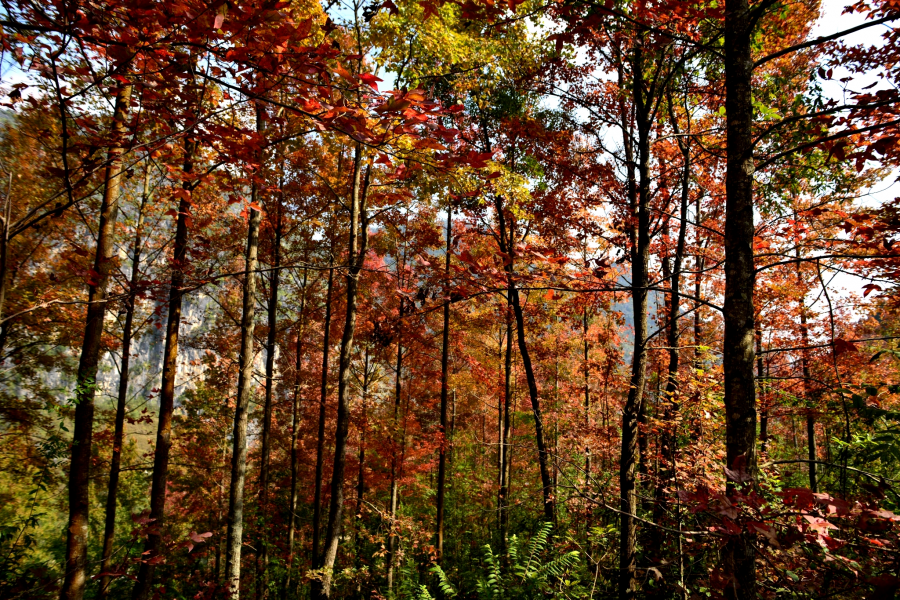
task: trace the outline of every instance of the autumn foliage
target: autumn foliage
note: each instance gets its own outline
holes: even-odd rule
[[[900,590],[900,346],[900,201],[891,194],[900,156],[897,3],[754,2],[465,0],[285,1],[10,0],[0,7],[0,598],[385,598],[893,598]]]

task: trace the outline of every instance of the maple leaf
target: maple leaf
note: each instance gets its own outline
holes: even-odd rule
[[[839,356],[846,353],[857,353],[858,351],[855,346],[853,342],[845,340],[841,338],[834,339],[833,348],[835,356]]]
[[[873,291],[882,291],[882,289],[879,285],[870,283],[863,286],[864,293],[864,297],[866,297]]]
[[[428,138],[418,139],[414,144],[415,149],[425,149],[446,150],[446,147],[441,144],[435,140]]]
[[[384,80],[372,74],[365,73],[358,76],[359,79],[371,87],[376,93],[378,90],[377,82],[381,82]]]

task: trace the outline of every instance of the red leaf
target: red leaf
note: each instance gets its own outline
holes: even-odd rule
[[[864,297],[866,297],[873,291],[882,291],[882,288],[878,285],[869,283],[863,286],[864,293]]]
[[[856,346],[852,342],[839,338],[834,340],[834,353],[837,357],[845,353],[853,353],[857,352]]]
[[[377,92],[378,91],[377,82],[381,82],[384,81],[373,74],[365,74],[360,74],[358,78],[371,87]]]
[[[212,532],[207,532],[200,534],[196,533],[195,531],[191,531],[189,535],[192,540],[197,543],[203,543],[205,540],[213,535]]]

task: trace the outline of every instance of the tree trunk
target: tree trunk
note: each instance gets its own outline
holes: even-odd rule
[[[315,476],[312,553],[311,562],[313,569],[318,569],[321,565],[320,547],[321,529],[321,499],[323,480],[327,390],[328,386],[328,375],[330,348],[330,333],[332,314],[332,304],[334,265],[333,247],[329,263],[329,271],[326,295],[324,322],[323,352],[317,439],[317,448]]]
[[[444,296],[441,368],[440,425],[440,439],[436,508],[437,512],[436,523],[437,563],[441,563],[443,556],[444,528],[445,497],[446,491],[446,461],[448,449],[447,430],[448,406],[449,331],[450,311],[450,291],[449,286],[452,231],[452,204],[448,204],[448,209],[446,235]]]
[[[495,195],[495,206],[498,218],[500,250],[506,255],[504,267],[507,275],[507,285],[515,320],[519,350],[525,372],[535,424],[535,436],[537,444],[543,496],[543,511],[546,522],[553,523],[555,519],[555,501],[553,495],[553,480],[550,472],[549,459],[544,432],[544,428],[535,375],[528,348],[525,333],[524,315],[515,281],[515,238],[514,225],[512,221],[508,232],[505,211],[500,197]]]
[[[187,220],[190,214],[191,203],[189,195],[181,198],[176,219],[176,230],[173,248],[172,272],[169,292],[166,337],[163,356],[163,368],[159,399],[160,403],[151,487],[150,518],[153,524],[145,542],[143,558],[133,592],[133,600],[144,600],[149,597],[155,566],[150,560],[157,555],[161,541],[164,518],[169,456],[171,445],[171,426],[174,407],[175,384],[180,326],[185,275],[188,232]],[[191,140],[185,140],[183,172],[187,174],[193,171],[194,155],[198,146]],[[192,191],[191,183],[185,182],[183,188]]]
[[[356,491],[357,495],[355,515],[360,521],[354,531],[354,544],[357,570],[361,571],[363,564],[361,553],[361,539],[359,533],[362,523],[362,515],[365,487],[365,459],[367,420],[367,401],[370,376],[370,364],[369,347],[368,342],[365,348],[363,378],[362,385],[360,438],[358,452],[358,471]],[[362,580],[357,579],[357,597],[362,599]]]
[[[86,568],[88,547],[90,462],[91,458],[94,403],[97,371],[101,353],[101,341],[107,304],[107,288],[115,252],[114,242],[122,171],[122,157],[127,130],[126,120],[131,96],[131,86],[127,84],[117,90],[113,121],[113,144],[108,151],[104,190],[100,208],[96,251],[93,269],[88,281],[88,293],[89,297],[82,348],[76,380],[74,426],[69,477],[69,513],[64,582],[60,593],[63,600],[81,600],[86,586]]]
[[[589,324],[587,306],[583,308],[582,322],[583,330],[583,374],[585,425],[586,434],[590,435],[591,421],[590,413],[591,409],[591,402],[589,382],[589,345],[588,334]],[[585,444],[584,450],[585,462],[585,488],[587,493],[590,494],[591,461],[591,453],[590,444]]]
[[[679,141],[683,163],[679,212],[680,220],[675,252],[670,271],[670,293],[668,305],[667,332],[667,340],[669,364],[666,377],[661,442],[662,467],[656,489],[653,521],[659,524],[663,515],[663,508],[665,501],[665,486],[674,482],[676,474],[677,440],[677,416],[680,406],[678,371],[680,358],[678,321],[680,309],[680,288],[688,215],[688,207],[690,188],[690,149],[686,142]],[[662,552],[663,530],[656,527],[653,534],[655,542],[653,549],[659,556]],[[680,133],[674,114],[671,120],[676,134]],[[668,269],[668,261],[663,266]]]
[[[241,339],[239,359],[239,373],[233,436],[233,442],[226,548],[226,577],[228,593],[232,598],[238,598],[240,594],[241,560],[243,536],[244,498],[247,464],[247,429],[250,405],[254,390],[253,378],[255,310],[257,280],[259,232],[261,219],[261,211],[250,208],[247,243],[245,255],[245,275],[242,302]],[[265,127],[264,107],[257,105],[256,109],[257,133],[262,133]],[[254,180],[251,191],[251,200],[259,206],[259,186]]]
[[[257,567],[257,599],[262,600],[268,599],[268,573],[269,551],[268,516],[270,509],[268,502],[268,493],[270,472],[272,404],[275,382],[274,378],[275,354],[277,335],[277,316],[280,275],[282,227],[281,205],[277,205],[274,216],[276,220],[273,243],[273,256],[270,280],[270,294],[267,313],[268,327],[266,346],[265,381],[265,393],[262,437],[261,442],[261,458],[259,486],[260,534]]]
[[[695,298],[693,326],[694,361],[693,367],[699,370],[701,351],[700,347],[702,340],[702,321],[701,317],[702,305],[700,302],[702,287],[702,273],[705,266],[705,262],[703,254],[703,245],[700,238],[700,225],[702,224],[701,213],[701,194],[698,194],[696,199],[695,212],[697,224],[697,253],[694,258],[695,277],[694,280],[694,294]]]
[[[335,439],[335,454],[331,485],[331,494],[323,560],[324,573],[321,580],[313,583],[314,598],[327,599],[331,594],[332,572],[337,556],[342,527],[347,438],[349,434],[349,391],[350,365],[357,314],[357,295],[359,274],[364,262],[367,244],[367,218],[365,212],[365,200],[370,172],[366,172],[365,183],[361,183],[362,146],[358,143],[355,150],[351,198],[351,213],[348,252],[349,267],[346,279],[346,308],[345,325],[340,347],[338,381],[338,408]]]
[[[394,532],[399,501],[399,478],[401,467],[399,460],[398,446],[405,442],[402,439],[398,445],[396,438],[399,428],[402,392],[403,347],[401,342],[402,336],[402,325],[404,314],[404,299],[401,295],[399,302],[398,319],[397,352],[395,378],[395,389],[393,423],[392,430],[395,438],[392,447],[390,485],[390,532],[388,542],[387,565],[386,581],[389,594],[393,592],[393,585],[394,563],[397,550],[398,538]]]
[[[619,593],[621,599],[633,599],[636,593],[636,531],[635,514],[637,509],[636,472],[640,461],[639,442],[639,423],[641,416],[646,378],[647,350],[647,334],[649,238],[649,198],[649,139],[650,127],[648,121],[649,107],[645,104],[643,76],[643,59],[641,46],[637,45],[634,51],[633,70],[633,93],[637,118],[637,132],[638,180],[635,188],[633,157],[629,163],[629,201],[633,209],[633,224],[630,233],[632,245],[632,295],[634,326],[634,344],[629,392],[623,411],[620,468],[620,570]],[[627,139],[630,128],[623,124]]]
[[[291,584],[293,568],[297,516],[296,512],[299,494],[299,468],[298,445],[299,441],[301,376],[303,356],[303,342],[305,319],[305,309],[307,290],[308,270],[304,268],[298,331],[297,336],[295,374],[292,409],[291,458],[291,482],[288,533],[288,558],[286,564],[286,573],[282,596],[283,600],[287,600]]]
[[[726,176],[725,265],[723,370],[724,374],[724,399],[726,418],[726,464],[729,476],[728,494],[733,494],[740,479],[754,480],[756,463],[755,443],[756,431],[756,407],[754,365],[754,296],[755,274],[753,256],[754,221],[753,204],[752,77],[751,37],[753,26],[748,0],[726,0],[724,19],[727,159]],[[730,539],[724,550],[724,569],[734,577],[725,592],[730,598],[756,598],[755,552],[751,533],[743,533]]]
[[[8,322],[5,317],[6,311],[6,306],[5,302],[8,291],[9,238],[12,203],[11,194],[12,190],[13,174],[11,170],[8,175],[6,193],[0,225],[0,365],[4,359],[3,354],[8,333]]]
[[[140,275],[140,264],[144,211],[148,196],[150,167],[148,161],[146,166],[141,203],[137,217],[128,292],[124,305],[126,313],[123,331],[120,371],[112,453],[108,486],[102,554],[100,572],[100,589],[98,597],[102,600],[108,596],[111,579],[109,574],[113,570],[112,557],[114,543],[118,485],[121,462],[121,453],[124,440],[124,424],[127,407],[130,357],[133,323],[137,291]]]
[[[509,451],[510,421],[512,406],[512,355],[513,319],[511,307],[509,300],[511,296],[507,286],[507,305],[505,311],[505,337],[506,345],[504,359],[504,389],[502,403],[500,410],[502,422],[501,427],[501,439],[500,446],[502,450],[500,469],[500,475],[501,481],[498,501],[499,509],[499,533],[502,555],[505,555],[507,546],[509,515],[510,458]]]
[[[755,333],[756,339],[756,360],[757,364],[756,371],[759,382],[760,396],[761,400],[760,405],[760,427],[759,436],[760,448],[762,452],[766,452],[768,440],[768,409],[766,395],[766,375],[764,371],[764,359],[762,353],[762,331],[758,328]]]
[[[809,351],[805,349],[801,351],[801,362],[803,381],[803,398],[806,410],[806,419],[809,487],[812,492],[817,492],[817,454],[815,434],[815,415],[813,407],[811,406],[810,389],[811,378],[809,364]],[[798,259],[796,266],[796,274],[798,290],[802,294],[798,300],[800,317],[801,346],[808,348],[810,344],[808,328],[807,313],[805,303],[805,287],[801,271],[800,250],[797,246],[795,253]],[[794,216],[796,221],[796,210]]]

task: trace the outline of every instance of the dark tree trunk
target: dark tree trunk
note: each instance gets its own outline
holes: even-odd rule
[[[449,339],[450,307],[450,271],[452,228],[452,205],[448,203],[448,209],[446,235],[444,296],[441,368],[440,425],[441,442],[439,448],[439,457],[436,504],[436,528],[437,558],[438,564],[443,559],[445,497],[446,493],[446,462],[448,449],[447,430],[448,411]]]
[[[286,564],[286,572],[282,596],[283,600],[287,600],[292,580],[297,519],[296,513],[299,494],[299,458],[298,453],[299,435],[303,353],[303,342],[305,319],[305,308],[307,292],[308,270],[304,268],[296,349],[295,373],[292,410],[291,451],[291,482],[288,533],[288,558]]]
[[[389,508],[390,530],[388,541],[386,582],[389,594],[393,591],[394,562],[397,550],[398,539],[394,532],[399,501],[399,478],[401,469],[400,458],[402,454],[401,445],[405,443],[405,439],[397,440],[397,434],[399,430],[402,393],[402,373],[403,363],[402,328],[404,313],[404,299],[400,296],[398,313],[397,346],[393,424],[392,428],[394,439],[392,445],[390,485],[390,504]]]
[[[589,381],[589,345],[588,334],[589,324],[587,307],[584,307],[582,316],[583,336],[583,378],[584,396],[585,428],[587,434],[590,435],[591,423],[591,401]],[[590,445],[586,444],[584,449],[585,463],[585,488],[588,494],[590,494],[590,483],[592,460]]]
[[[131,86],[127,84],[118,89],[113,117],[113,144],[108,151],[104,190],[100,208],[96,251],[93,270],[88,282],[89,301],[86,315],[84,337],[76,380],[74,425],[68,488],[69,512],[64,580],[60,595],[63,600],[79,600],[83,597],[87,579],[86,575],[89,523],[89,491],[94,405],[96,378],[100,357],[104,318],[108,302],[107,288],[115,252],[114,242],[122,171],[122,157],[127,130],[126,122],[131,95]]]
[[[632,299],[634,319],[634,345],[629,393],[622,414],[622,431],[620,469],[620,570],[619,593],[621,599],[634,599],[636,592],[636,525],[635,518],[637,507],[636,476],[641,454],[639,450],[639,423],[644,402],[643,394],[646,381],[648,286],[647,268],[649,260],[649,198],[649,116],[650,108],[645,101],[642,47],[638,45],[634,49],[633,68],[633,93],[637,126],[638,179],[636,187],[633,157],[628,160],[629,199],[633,212],[630,234],[632,245]],[[625,117],[623,113],[623,129],[627,139],[632,129],[624,124]]]
[[[332,247],[326,295],[324,322],[323,351],[317,438],[317,447],[314,489],[312,557],[310,562],[313,568],[317,570],[321,565],[320,547],[321,529],[322,487],[323,483],[326,411],[326,406],[328,387],[328,374],[330,350],[330,328],[331,330],[334,264]]]
[[[755,474],[756,403],[754,369],[754,295],[755,275],[753,255],[754,222],[753,202],[752,79],[751,41],[753,22],[748,0],[726,0],[724,19],[727,159],[726,183],[725,252],[724,333],[723,356],[724,382],[724,399],[726,418],[726,464],[729,476],[728,494],[734,493],[741,479],[754,480]],[[724,569],[734,575],[726,590],[726,596],[740,599],[756,597],[755,552],[751,533],[744,533],[729,540],[724,549]]]
[[[239,373],[233,435],[233,441],[226,547],[226,577],[228,592],[232,598],[238,598],[240,594],[241,560],[243,539],[244,499],[247,465],[247,431],[250,405],[254,390],[253,365],[255,356],[254,345],[255,312],[257,281],[259,232],[261,219],[261,211],[251,208],[250,212],[245,260],[245,278],[243,288],[241,330],[241,342],[239,358]],[[265,130],[264,107],[257,105],[256,110],[257,132],[261,134]],[[251,191],[252,201],[259,205],[259,195],[258,184],[254,181]]]
[[[357,571],[363,568],[363,558],[361,549],[362,539],[360,535],[360,530],[362,526],[362,515],[365,487],[365,468],[367,421],[367,402],[370,379],[370,358],[368,342],[365,347],[361,405],[361,419],[358,455],[358,470],[356,490],[357,495],[355,515],[359,522],[354,532],[354,545]],[[362,578],[357,580],[356,594],[358,599],[363,599],[362,586]]]
[[[811,377],[809,363],[809,351],[804,349],[801,353],[801,361],[803,381],[803,395],[806,412],[807,448],[808,452],[808,466],[809,484],[811,492],[817,492],[817,471],[816,467],[817,453],[815,433],[815,414],[810,393],[810,387]],[[801,330],[801,345],[805,348],[810,346],[806,308],[804,305],[805,295],[800,298],[799,303]],[[800,272],[800,265],[798,261],[797,271],[798,286],[802,289],[803,284]]]
[[[275,227],[273,243],[272,271],[270,277],[270,295],[268,304],[267,319],[268,330],[266,343],[265,390],[262,439],[261,440],[261,458],[259,488],[260,531],[257,567],[257,599],[264,600],[268,597],[268,574],[269,552],[268,515],[270,511],[268,504],[270,472],[272,406],[275,382],[274,377],[276,340],[277,340],[277,316],[280,276],[282,225],[281,208],[279,204],[275,209]]]
[[[510,219],[510,226],[507,227],[507,216],[500,196],[495,196],[495,206],[498,218],[500,250],[506,255],[504,267],[507,275],[508,292],[515,320],[519,351],[526,377],[535,425],[535,432],[542,486],[544,519],[551,524],[555,521],[555,501],[553,495],[553,481],[550,471],[550,459],[546,444],[543,420],[535,375],[526,339],[524,315],[515,281],[515,240],[514,221]]]
[[[509,300],[511,296],[507,287],[507,305],[505,309],[505,338],[506,346],[504,356],[504,390],[500,409],[501,423],[501,435],[500,446],[502,451],[500,467],[500,487],[498,496],[499,514],[499,535],[502,552],[504,556],[507,546],[509,515],[510,461],[509,448],[510,424],[512,405],[512,358],[513,318],[511,306]]]
[[[324,572],[321,581],[313,581],[313,594],[315,598],[326,599],[331,597],[332,572],[336,560],[342,529],[346,451],[349,429],[349,389],[350,367],[357,313],[357,295],[359,275],[364,262],[367,245],[367,219],[365,211],[366,192],[368,187],[369,170],[366,174],[365,182],[361,184],[362,147],[358,144],[355,149],[351,199],[351,213],[348,251],[349,267],[346,279],[346,309],[345,324],[340,347],[338,381],[338,409],[336,425],[334,462],[331,485],[331,494],[323,560]]]
[[[6,344],[9,323],[6,319],[6,306],[5,302],[8,291],[8,271],[9,249],[12,203],[12,190],[13,174],[11,170],[8,175],[6,192],[0,224],[0,365],[4,359],[3,354]]]
[[[764,369],[764,359],[762,353],[762,331],[758,328],[755,333],[756,339],[756,360],[757,364],[756,371],[759,380],[760,398],[760,429],[759,434],[760,450],[766,453],[768,440],[768,417],[767,394],[766,387],[767,383],[766,376]]]
[[[159,399],[160,404],[157,428],[157,436],[151,487],[151,510],[152,528],[148,534],[144,549],[143,557],[133,592],[133,600],[144,600],[149,597],[155,568],[150,559],[156,556],[160,546],[163,527],[171,435],[171,427],[173,414],[180,324],[183,300],[188,232],[187,221],[190,215],[191,203],[189,198],[182,197],[176,219],[176,231],[173,249],[172,271],[169,294],[166,339],[163,356],[163,368]],[[183,169],[185,173],[192,173],[196,142],[185,140],[185,159]],[[185,182],[184,189],[191,190],[190,184]]]
[[[118,486],[121,464],[121,453],[124,440],[124,424],[127,407],[130,354],[135,306],[140,273],[140,264],[144,211],[148,196],[150,167],[148,161],[145,173],[141,203],[137,217],[128,294],[124,302],[125,318],[123,329],[120,371],[112,453],[106,507],[103,546],[100,571],[100,589],[98,597],[102,600],[108,596],[111,579],[109,573],[113,571],[112,558],[115,534]]]
[[[665,486],[673,484],[676,473],[677,439],[677,417],[680,407],[680,393],[678,375],[680,356],[678,323],[680,308],[680,286],[688,217],[688,207],[690,188],[690,149],[686,142],[679,141],[683,162],[679,213],[680,219],[675,252],[670,269],[667,260],[663,266],[669,271],[670,285],[666,336],[669,359],[664,397],[663,422],[661,440],[661,455],[662,464],[656,489],[654,511],[654,522],[659,524],[662,518],[665,499]],[[658,555],[662,553],[663,529],[656,528],[653,533],[654,542],[653,551]],[[680,133],[674,114],[671,119],[675,133]]]
[[[698,225],[697,232],[697,253],[694,258],[695,277],[694,280],[694,296],[696,299],[694,307],[693,332],[694,356],[694,368],[700,368],[700,362],[702,338],[702,304],[700,303],[702,287],[702,273],[705,266],[705,262],[703,254],[703,245],[700,239],[700,225],[702,224],[701,211],[701,194],[698,194],[696,199],[695,216]]]

